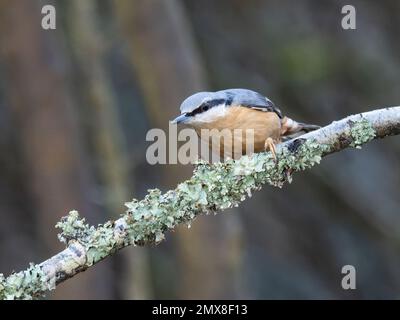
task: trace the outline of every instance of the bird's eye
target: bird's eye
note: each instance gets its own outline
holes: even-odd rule
[[[203,111],[207,111],[209,108],[209,106],[207,105],[203,105],[201,109]]]

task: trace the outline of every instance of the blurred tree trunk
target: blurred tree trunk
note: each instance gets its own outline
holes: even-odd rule
[[[99,21],[96,3],[94,0],[74,0],[69,2],[68,26],[71,30],[72,47],[82,76],[80,89],[88,110],[87,116],[90,120],[91,134],[96,155],[92,159],[98,159],[98,169],[101,180],[105,211],[116,216],[124,210],[123,203],[129,200],[133,191],[132,182],[128,184],[128,173],[126,143],[120,124],[117,104],[105,65],[105,52],[108,40],[104,37]],[[121,297],[127,299],[142,299],[151,298],[151,290],[149,282],[147,251],[131,249],[122,251],[122,271],[119,277],[122,288]]]
[[[150,0],[146,1],[118,1],[114,3],[123,34],[129,41],[131,60],[135,68],[138,80],[142,90],[152,125],[167,131],[169,120],[178,114],[181,101],[186,97],[194,92],[206,89],[206,83],[200,57],[197,53],[183,7],[179,1]],[[218,217],[211,219],[206,217],[200,218],[189,232],[182,228],[177,232],[178,240],[179,259],[177,265],[181,273],[176,281],[180,281],[178,297],[183,298],[219,298],[236,297],[238,286],[238,276],[241,258],[241,228],[237,215],[231,215],[228,222],[225,215],[224,221]],[[170,187],[191,175],[192,166],[165,165],[163,173],[166,185]]]
[[[66,66],[59,63],[65,61],[59,39],[63,36],[58,31],[46,31],[41,28],[40,8],[36,2],[28,0],[0,2],[1,15],[0,24],[2,57],[5,68],[5,80],[8,94],[7,99],[11,106],[18,125],[15,129],[19,134],[20,143],[27,168],[26,184],[30,187],[34,201],[31,212],[26,214],[36,214],[37,233],[43,248],[43,257],[60,250],[62,244],[58,243],[54,226],[57,221],[71,209],[79,209],[92,223],[103,220],[90,202],[89,196],[91,185],[91,179],[85,160],[85,155],[79,143],[80,136],[73,102],[66,86]],[[53,297],[58,298],[110,298],[109,291],[111,284],[108,263],[104,263],[93,272],[83,274],[58,290]]]

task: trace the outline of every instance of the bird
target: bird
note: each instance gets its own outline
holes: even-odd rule
[[[185,99],[180,106],[180,115],[170,122],[174,124],[183,124],[195,130],[200,139],[206,140],[212,150],[219,150],[220,155],[226,158],[237,158],[245,154],[256,153],[270,151],[274,159],[277,160],[276,151],[276,145],[282,142],[320,128],[320,126],[298,122],[282,114],[281,110],[268,98],[257,92],[247,89],[239,88],[235,89],[228,89],[212,92],[198,92]],[[231,133],[231,140],[225,136],[221,139],[222,131]],[[210,134],[203,138],[203,132],[214,132]],[[227,143],[234,143],[234,147],[227,148]],[[252,135],[245,135],[246,130]]]

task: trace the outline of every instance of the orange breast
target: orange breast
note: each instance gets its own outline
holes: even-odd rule
[[[251,151],[258,152],[264,151],[264,146],[266,138],[272,138],[277,144],[280,140],[281,122],[277,114],[272,112],[267,112],[256,110],[246,107],[228,107],[226,114],[212,122],[203,123],[199,126],[194,126],[201,139],[208,140],[208,142],[213,149],[213,151],[219,148],[221,155],[228,156],[232,158],[237,158],[244,154],[251,153]],[[209,129],[209,136],[202,134],[200,129]],[[232,139],[230,142],[227,130],[231,135]],[[246,137],[246,130],[249,131]]]

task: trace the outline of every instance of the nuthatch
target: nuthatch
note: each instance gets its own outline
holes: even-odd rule
[[[271,151],[276,160],[275,144],[313,130],[320,128],[319,126],[300,123],[282,115],[281,111],[276,107],[272,101],[260,94],[251,90],[245,89],[227,89],[222,91],[212,92],[200,92],[193,95],[184,100],[180,107],[181,114],[171,122],[177,124],[182,123],[194,128],[199,136],[202,129],[216,129],[220,131],[224,129],[228,129],[232,131],[236,129],[241,129],[242,131],[253,130],[253,139],[252,143],[254,152]],[[246,138],[235,136],[234,139],[239,139],[242,146],[242,150],[246,151]],[[219,150],[223,150],[223,145],[221,145]]]

